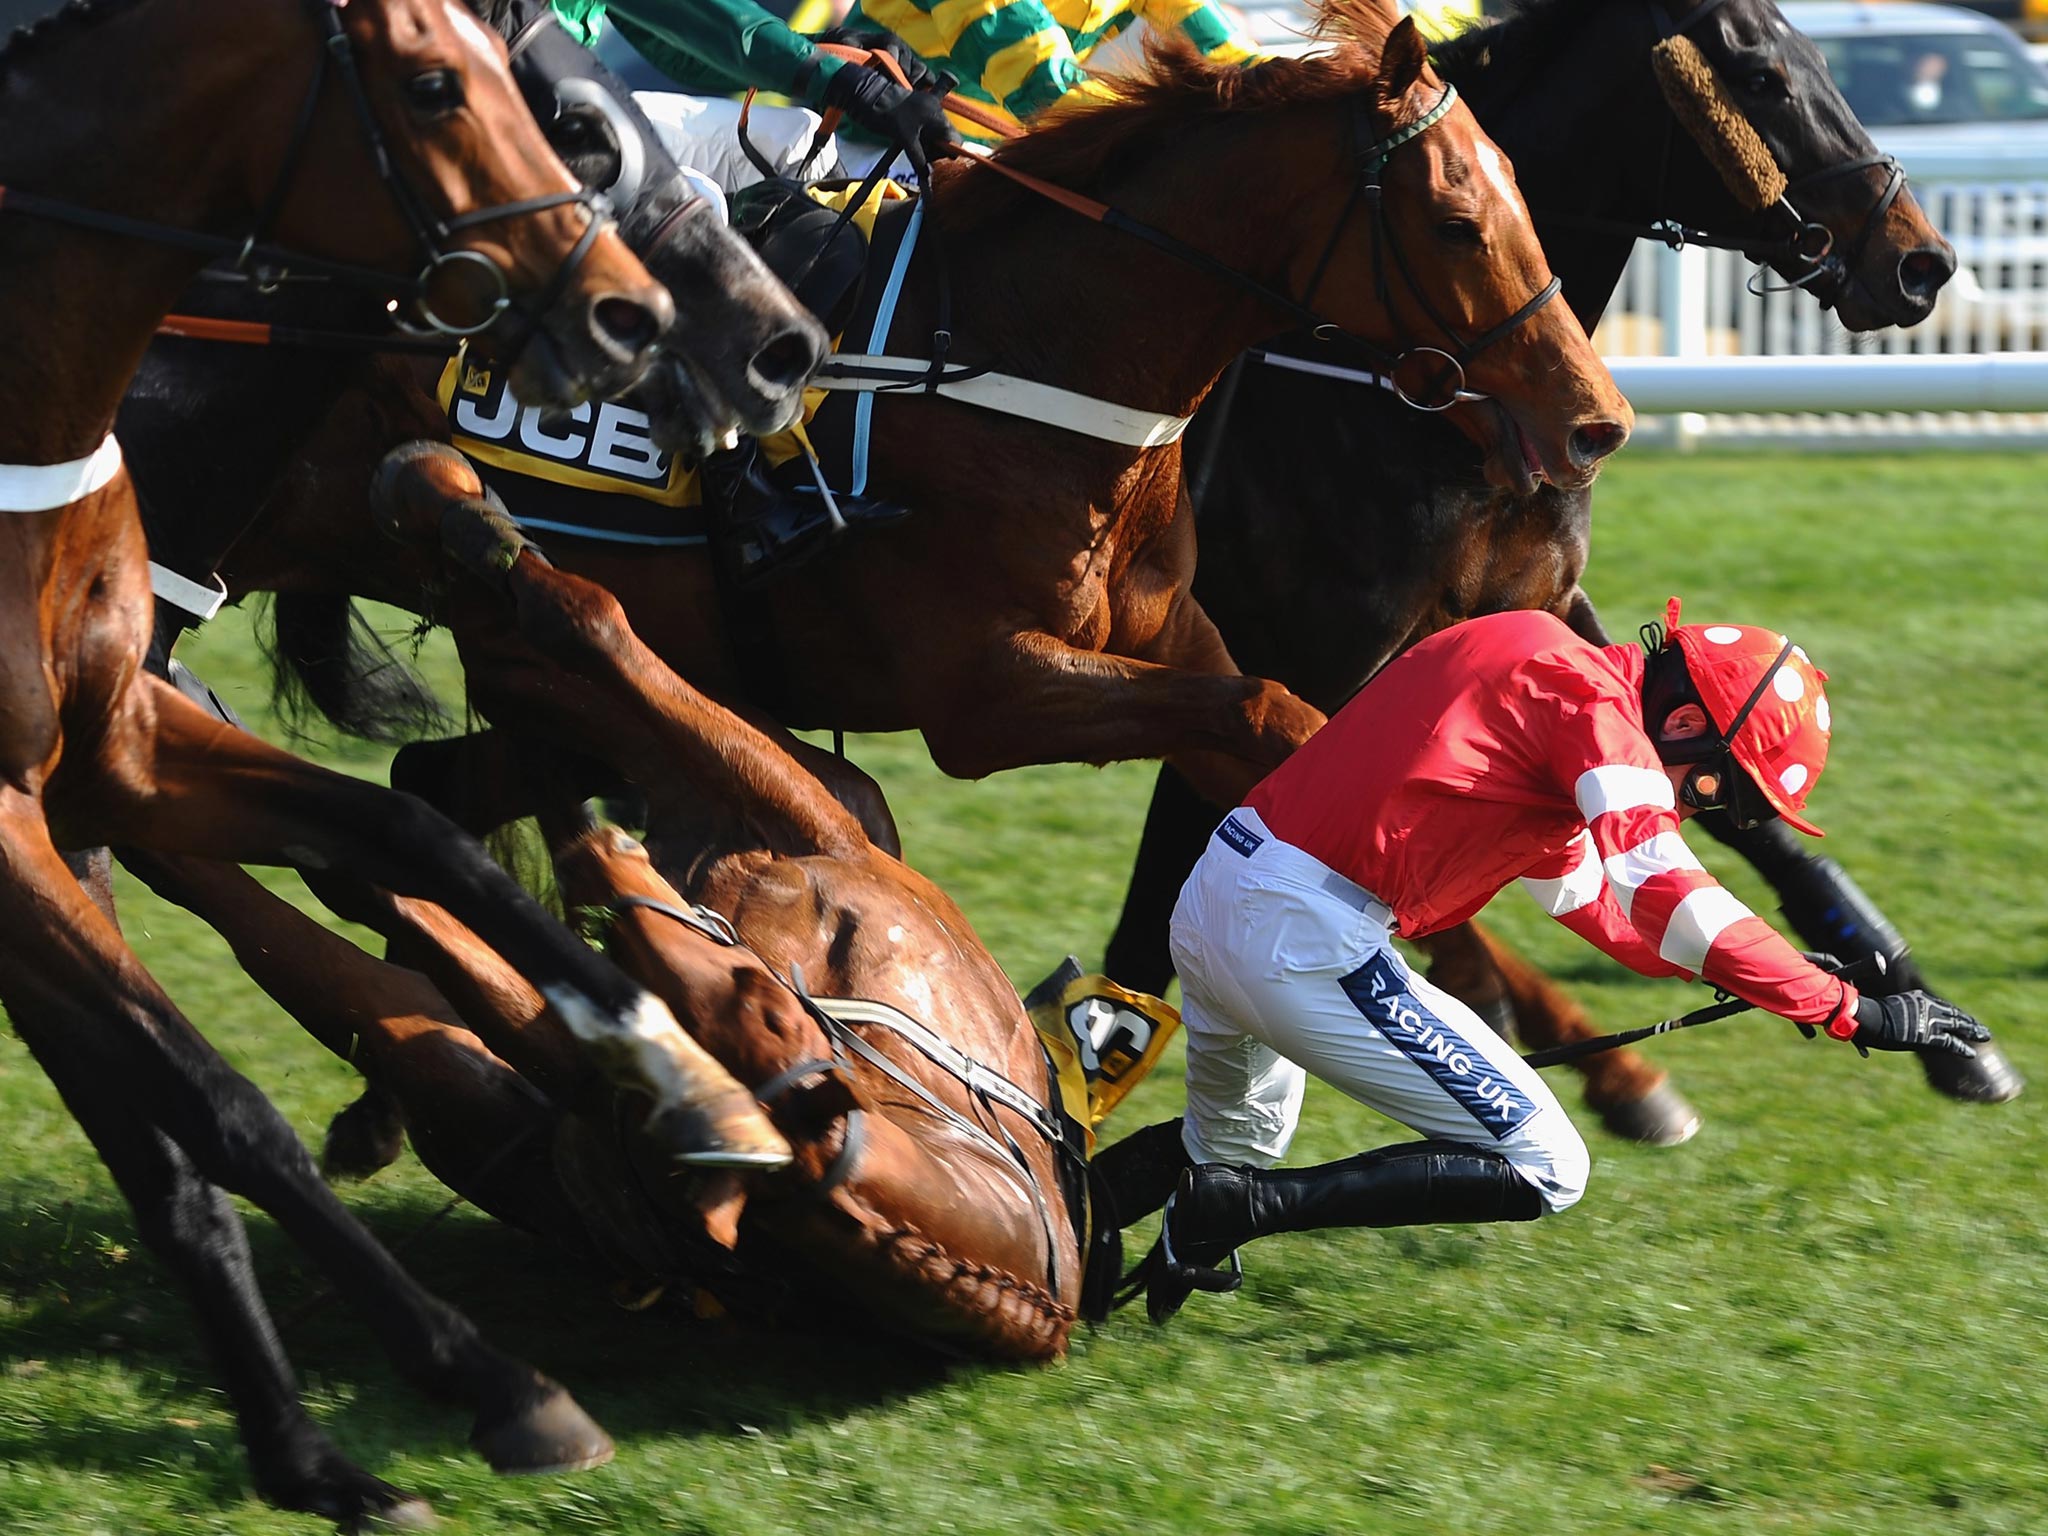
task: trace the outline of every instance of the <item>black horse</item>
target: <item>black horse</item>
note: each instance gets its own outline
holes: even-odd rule
[[[1767,0],[1709,0],[1695,9],[1659,0],[1529,0],[1510,18],[1437,46],[1433,57],[1512,160],[1565,298],[1590,329],[1606,306],[1638,235],[1663,220],[1743,249],[1805,287],[1854,331],[1925,320],[1955,263],[1832,84],[1819,51]],[[1519,607],[1549,608],[1596,644],[1609,640],[1578,582],[1590,547],[1591,491],[1515,493],[1485,483],[1477,451],[1451,424],[1418,415],[1378,389],[1248,359],[1220,384],[1189,430],[1188,473],[1202,544],[1195,591],[1245,673],[1277,679],[1326,711],[1336,709],[1397,652],[1436,629],[1478,614]],[[1810,945],[1848,959],[1883,950],[1894,989],[1924,986],[1902,938],[1832,860],[1813,856],[1778,822],[1740,833],[1714,815],[1701,822],[1751,861],[1780,894],[1792,925]],[[1163,767],[1106,969],[1128,984],[1159,992],[1171,976],[1165,920],[1218,812]],[[1754,212],[1717,171],[1731,157],[1696,125],[1710,115],[1667,100],[1650,65],[1652,50],[1675,34],[1690,40],[1720,80],[1721,103],[1745,117],[1790,180],[1782,202]],[[1695,1118],[1653,1075],[1588,1090],[1614,1129],[1650,1140],[1676,1140]],[[1930,1081],[1959,1098],[1996,1101],[2018,1093],[2022,1080],[1994,1049],[1972,1062],[1923,1056]],[[1498,1018],[1514,984],[1453,985]],[[1280,351],[1315,364],[1343,362],[1307,338]],[[1807,220],[1828,229],[1832,246],[1819,261],[1820,242]]]

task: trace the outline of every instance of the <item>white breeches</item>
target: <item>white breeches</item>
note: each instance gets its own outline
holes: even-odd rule
[[[1183,888],[1171,922],[1171,950],[1182,980],[1188,1061],[1184,1145],[1198,1161],[1268,1166],[1284,1155],[1299,1119],[1306,1071],[1426,1137],[1469,1143],[1500,1153],[1539,1193],[1552,1211],[1577,1202],[1589,1175],[1589,1154],[1578,1132],[1538,1074],[1466,1006],[1413,972],[1391,942],[1391,914],[1383,903],[1315,858],[1273,836],[1254,812],[1240,807],[1219,829]]]

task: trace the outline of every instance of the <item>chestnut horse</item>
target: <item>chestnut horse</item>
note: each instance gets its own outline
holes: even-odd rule
[[[383,930],[412,925],[406,957],[438,981],[369,957],[224,863],[121,854],[148,883],[216,926],[254,979],[333,1051],[365,1072],[371,1091],[330,1132],[329,1159],[360,1175],[399,1155],[398,1125],[373,1133],[361,1117],[392,1105],[421,1157],[449,1186],[497,1216],[606,1266],[637,1294],[680,1282],[708,1291],[736,1315],[825,1313],[981,1359],[1038,1360],[1063,1352],[1079,1299],[1085,1151],[1078,1125],[1054,1113],[1046,1053],[1011,984],[948,897],[869,839],[859,820],[775,743],[682,682],[633,635],[616,600],[596,585],[551,568],[488,500],[467,461],[441,444],[396,449],[377,495],[388,528],[464,572],[445,597],[470,653],[493,636],[552,664],[557,706],[518,732],[520,789],[540,805],[562,891],[571,905],[606,915],[609,954],[673,1006],[707,1048],[766,1103],[797,1156],[781,1173],[674,1178],[608,1093],[591,1094],[569,1039],[545,1017],[538,994],[443,912],[319,875],[312,884],[336,908]],[[649,790],[650,846],[675,871],[673,887],[631,838],[561,812],[553,743],[592,742]]]
[[[1193,263],[1011,187],[980,166],[943,167],[928,209],[934,230],[904,283],[897,333],[916,338],[938,329],[946,267],[974,278],[950,284],[950,362],[1005,371],[1168,419],[1188,414],[1229,359],[1304,311],[1276,290],[1313,297],[1326,320],[1383,347],[1412,337],[1454,348],[1489,339],[1465,364],[1470,383],[1495,401],[1473,424],[1496,463],[1580,485],[1625,437],[1629,414],[1572,318],[1538,303],[1550,277],[1503,162],[1427,68],[1420,38],[1362,0],[1344,0],[1331,18],[1358,38],[1325,56],[1220,71],[1170,52],[1125,100],[1058,123],[1001,151],[1002,162],[1108,201],[1200,255]],[[1142,448],[899,391],[874,400],[871,487],[919,514],[749,603],[746,633],[729,631],[709,559],[564,540],[556,558],[619,593],[638,632],[673,666],[721,698],[749,698],[791,724],[922,730],[941,768],[967,776],[1038,762],[1176,755],[1226,796],[1247,787],[1322,721],[1283,688],[1240,675],[1189,591],[1194,552],[1174,441]],[[394,436],[446,434],[437,405],[415,388],[410,423],[389,392],[331,414],[287,488],[238,541],[248,509],[158,501],[158,519],[237,591],[354,592],[429,611],[436,572],[379,544],[356,491]],[[1360,151],[1442,105],[1438,124],[1378,159]],[[766,690],[736,658],[780,655],[783,686]],[[285,598],[279,620],[303,643],[302,606]],[[1077,270],[1116,276],[1077,288],[1065,275]],[[1378,253],[1406,251],[1409,281]]]
[[[557,1384],[481,1342],[469,1322],[413,1284],[325,1190],[286,1123],[197,1036],[86,897],[58,849],[108,842],[336,868],[442,901],[508,954],[616,1078],[647,1090],[664,1115],[652,1132],[672,1151],[713,1163],[779,1164],[789,1149],[732,1078],[681,1033],[664,1004],[588,953],[451,826],[412,800],[319,770],[227,729],[141,669],[150,622],[146,549],[133,488],[109,429],[127,380],[165,309],[210,251],[313,268],[394,291],[429,320],[511,349],[524,387],[558,401],[630,382],[667,325],[671,306],[549,152],[506,73],[504,49],[469,14],[440,0],[109,0],[64,8],[0,50],[0,546],[0,1003],[115,1174],[147,1239],[187,1285],[235,1406],[260,1489],[275,1502],[353,1521],[419,1515],[419,1504],[350,1464],[305,1413],[254,1284],[246,1244],[223,1189],[259,1203],[336,1278],[409,1378],[474,1410],[473,1443],[500,1469],[539,1470],[601,1461],[611,1444]],[[119,118],[125,141],[110,153],[105,125]]]
[[[1504,168],[1428,72],[1419,36],[1374,10],[1340,10],[1355,38],[1329,57],[1238,73],[1168,54],[1146,90],[1005,156],[1113,194],[1133,218],[1172,219],[1177,236],[1234,268],[1274,272],[1245,232],[1283,236],[1294,252],[1276,264],[1293,292],[1321,291],[1330,318],[1384,342],[1421,326],[1424,309],[1453,335],[1497,332],[1496,344],[1467,352],[1471,381],[1510,403],[1493,418],[1497,451],[1577,481],[1626,434],[1626,413],[1576,327],[1542,306],[1548,277]],[[937,412],[956,429],[936,450],[948,467],[927,477],[928,532],[886,559],[924,563],[925,577],[887,590],[929,590],[933,619],[959,640],[935,647],[906,625],[902,692],[889,706],[925,728],[936,749],[967,688],[1055,687],[1066,671],[1092,681],[1102,700],[1019,697],[1019,711],[1044,720],[1044,739],[1026,742],[1005,725],[1001,761],[1168,750],[1216,751],[1217,772],[1245,785],[1321,720],[1281,693],[1236,676],[1183,596],[1191,563],[1175,451],[1080,441],[1055,459],[1053,428],[1012,426],[992,435],[988,419],[946,404],[889,399],[877,418]],[[978,283],[956,294],[957,359],[1007,364],[1046,382],[1186,411],[1236,349],[1276,328],[1267,287],[1240,295],[1211,275],[1074,228],[1066,212],[967,184],[960,169],[934,200],[949,255],[976,257]],[[462,645],[474,699],[488,716],[579,743],[643,785],[658,805],[703,736],[665,666],[634,669],[633,705],[607,730],[590,729],[590,693],[527,637],[485,638],[470,615],[437,601]],[[1054,245],[1115,248],[1137,284],[1128,320],[1104,307],[1084,348],[1052,348],[1046,325],[997,295],[1051,263]],[[438,552],[413,548],[374,566],[372,591],[402,592],[418,606],[446,590]],[[962,483],[971,439],[986,458],[998,440],[1045,457],[1036,497],[1005,481]],[[1261,204],[1190,231],[1188,215],[1209,212],[1169,147],[1243,185]],[[906,485],[917,468],[898,423],[875,443]],[[1375,254],[1403,242],[1421,286],[1395,284]],[[918,616],[879,585],[856,595],[863,611]],[[266,527],[237,547],[236,560],[277,550],[279,531]],[[907,299],[931,314],[938,282],[926,272]],[[983,498],[964,518],[940,496],[946,487]],[[1384,178],[1384,198],[1361,197],[1362,165]],[[994,541],[1000,558],[971,562],[965,551]],[[1121,719],[1133,728],[1128,742],[1100,735]],[[1138,655],[1120,661],[1096,653],[1123,645]],[[1020,1017],[1005,983],[1002,1018]],[[979,583],[973,624],[961,609]],[[330,540],[324,577],[340,569]],[[759,773],[752,793],[774,803]],[[967,671],[931,676],[957,659]]]
[[[1853,331],[1924,320],[1955,259],[1844,103],[1817,49],[1792,29],[1771,0],[1733,0],[1692,8],[1680,0],[1531,0],[1508,21],[1436,46],[1434,58],[1514,159],[1568,302],[1590,327],[1605,307],[1638,235],[1667,220],[1712,243],[1741,246],[1807,288]],[[1203,552],[1194,589],[1241,666],[1285,682],[1321,708],[1335,709],[1396,652],[1449,622],[1511,607],[1549,608],[1596,644],[1609,642],[1578,583],[1590,548],[1591,491],[1544,487],[1526,495],[1490,486],[1480,459],[1449,425],[1420,420],[1378,390],[1254,362],[1217,393],[1190,428],[1191,482]],[[1810,945],[1852,960],[1878,945],[1889,950],[1888,988],[1923,984],[1895,931],[1832,862],[1811,856],[1782,824],[1737,833],[1713,814],[1701,822],[1748,857],[1783,896],[1788,917]],[[1160,992],[1171,976],[1164,928],[1181,883],[1216,822],[1214,808],[1169,769],[1162,771],[1123,916],[1105,966],[1128,984]],[[1529,968],[1467,930],[1466,943],[1440,949],[1436,979],[1495,1018],[1508,1001],[1528,1044],[1541,1047],[1596,1032],[1581,1010]],[[1732,158],[1683,101],[1668,100],[1650,66],[1654,49],[1676,34],[1693,44],[1787,179],[1795,216],[1717,170]],[[1655,1142],[1683,1139],[1699,1118],[1634,1051],[1587,1058],[1588,1101],[1616,1131]],[[1970,1062],[1922,1057],[1931,1080],[1961,1098],[2010,1097],[2020,1081],[1999,1055]],[[1803,219],[1829,231],[1832,261],[1803,259],[1793,242]],[[1328,351],[1305,338],[1280,350],[1313,361]]]

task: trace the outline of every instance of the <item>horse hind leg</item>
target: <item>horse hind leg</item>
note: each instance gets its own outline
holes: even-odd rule
[[[788,1149],[739,1085],[686,1036],[660,1001],[632,983],[557,924],[476,844],[423,802],[311,765],[214,719],[165,683],[146,676],[136,682],[155,718],[147,753],[154,780],[148,793],[119,793],[101,811],[122,844],[246,863],[281,863],[345,871],[359,879],[443,905],[531,978],[594,1062],[620,1086],[650,1094],[660,1111],[654,1132],[682,1163],[773,1167],[787,1161]]]
[[[259,1494],[275,1506],[320,1515],[348,1530],[370,1522],[402,1528],[432,1523],[427,1504],[355,1466],[306,1412],[257,1284],[244,1228],[224,1193],[199,1175],[188,1157],[109,1083],[103,1065],[74,1050],[69,1031],[41,1031],[23,1015],[23,1037],[107,1167],[135,1215],[138,1234],[181,1284],[197,1316],[201,1337],[224,1382]]]
[[[610,1442],[557,1383],[487,1345],[466,1318],[419,1287],[346,1211],[318,1178],[302,1145],[267,1099],[210,1048],[153,982],[50,845],[38,806],[0,789],[0,845],[11,873],[0,885],[0,1002],[81,1115],[125,1160],[119,1169],[144,1196],[137,1215],[183,1268],[241,1412],[250,1424],[251,1461],[282,1457],[258,1470],[282,1496],[408,1504],[375,1487],[302,1429],[289,1373],[247,1273],[246,1257],[203,1185],[240,1193],[269,1213],[358,1309],[402,1374],[426,1391],[474,1409],[473,1441],[487,1453],[512,1433],[530,1452],[516,1469],[539,1471],[595,1464],[610,1456]],[[119,1120],[150,1130],[125,1137]]]
[[[1581,1006],[1553,982],[1475,923],[1467,923],[1417,941],[1430,959],[1430,979],[1473,1007],[1483,1019],[1510,1018],[1523,1043],[1535,1050],[1595,1037],[1599,1032]],[[1651,1145],[1678,1145],[1690,1139],[1702,1123],[1699,1114],[1669,1083],[1668,1075],[1634,1051],[1624,1048],[1588,1056],[1573,1066],[1584,1076],[1586,1102],[1612,1134]]]

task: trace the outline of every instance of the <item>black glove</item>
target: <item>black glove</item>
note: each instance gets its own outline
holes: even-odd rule
[[[1990,1041],[1992,1033],[1966,1013],[1932,994],[1916,990],[1879,998],[1860,996],[1855,1010],[1858,1027],[1851,1040],[1866,1057],[1871,1049],[1941,1051],[1969,1058],[1976,1054],[1968,1042]]]
[[[959,137],[946,117],[939,97],[932,93],[906,90],[868,66],[848,62],[829,78],[822,99],[856,123],[901,148],[921,183],[929,177],[929,158],[959,142]]]
[[[834,44],[890,54],[902,69],[912,89],[926,89],[934,80],[934,74],[924,60],[899,37],[882,30],[841,26],[816,34],[812,41],[821,44]]]

